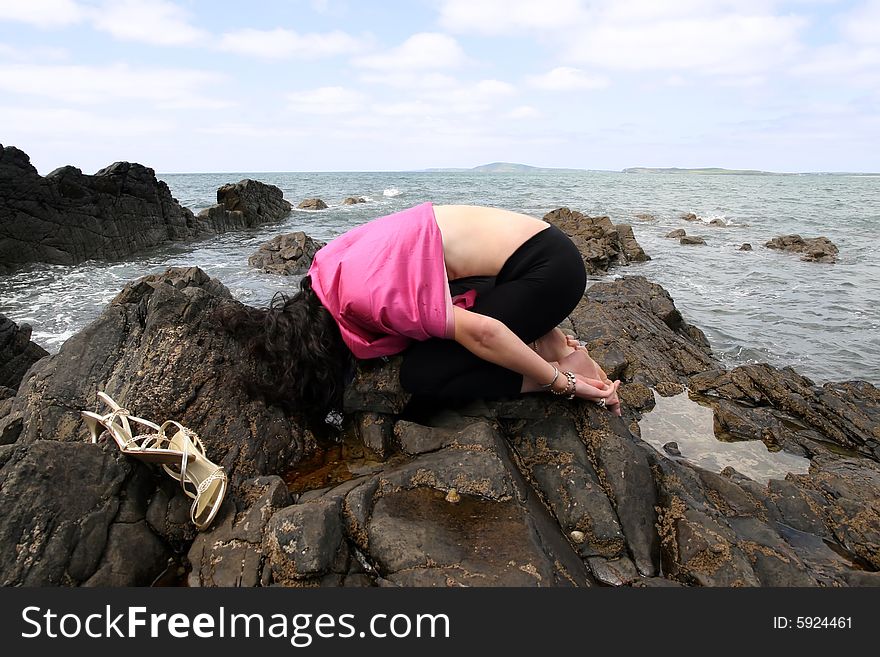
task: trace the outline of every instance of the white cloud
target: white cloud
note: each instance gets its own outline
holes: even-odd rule
[[[79,110],[60,108],[40,108],[0,107],[0,122],[4,127],[4,132],[16,139],[18,134],[33,135],[44,137],[69,139],[77,136],[129,138],[144,135],[153,135],[172,131],[175,126],[173,122],[149,116],[129,116],[121,117],[108,114],[100,114]]]
[[[541,112],[532,106],[525,105],[514,108],[504,115],[507,118],[518,120],[531,119],[541,117]]]
[[[14,47],[7,44],[0,43],[0,59],[3,59],[20,62],[32,62],[36,60],[49,61],[62,61],[68,59],[69,55],[68,51],[62,48],[39,46],[31,46],[26,48]]]
[[[474,32],[491,35],[515,34],[551,45],[560,63],[568,65],[588,65],[595,68],[636,72],[661,70],[698,72],[702,74],[755,75],[767,70],[778,69],[792,62],[801,52],[800,34],[807,22],[792,11],[792,3],[779,0],[677,0],[671,3],[652,0],[542,0],[443,0],[440,10],[440,24],[453,31]],[[860,33],[877,34],[859,24]],[[551,77],[545,84],[554,85]]]
[[[0,0],[0,21],[9,21],[22,22],[45,28],[63,26],[79,22],[85,16],[82,8],[73,0]]]
[[[409,71],[434,70],[460,67],[466,62],[466,57],[461,47],[453,37],[439,33],[417,33],[408,38],[400,45],[384,53],[363,56],[355,59],[353,63],[357,66],[368,69],[393,72],[398,71]]]
[[[41,65],[14,64],[0,66],[0,89],[17,94],[41,96],[76,104],[100,104],[123,100],[147,101],[154,106],[163,109],[177,108],[182,109],[198,108],[213,109],[228,107],[231,103],[206,96],[199,92],[201,88],[217,85],[225,77],[217,73],[186,69],[137,69],[124,65],[98,67],[77,65]]]
[[[814,51],[806,58],[791,69],[794,75],[812,79],[821,78],[828,82],[866,88],[873,90],[880,84],[880,48],[862,47],[847,43],[841,43],[822,47]]]
[[[880,0],[868,0],[840,18],[840,29],[843,36],[848,40],[860,44],[880,46]]]
[[[566,27],[579,20],[584,14],[580,0],[542,0],[538,2],[534,0],[445,0],[440,9],[440,23],[443,27],[455,31],[495,35],[523,31],[531,32]]]
[[[259,30],[249,28],[223,34],[218,45],[220,50],[270,59],[283,59],[295,57],[305,59],[354,53],[363,49],[364,45],[361,41],[342,31],[302,34],[287,29]]]
[[[363,109],[366,99],[362,93],[339,86],[328,86],[307,91],[286,94],[290,109],[297,112],[322,115],[351,113]]]
[[[581,69],[570,67],[557,67],[544,74],[528,78],[528,82],[531,86],[541,89],[556,91],[567,91],[597,89],[607,87],[609,83],[608,79],[602,76],[585,74]]]
[[[227,138],[231,136],[242,138],[268,139],[289,138],[298,138],[311,136],[314,132],[307,130],[292,128],[275,124],[270,125],[241,122],[222,122],[215,124],[198,127],[195,131],[202,134],[221,135]]]
[[[191,24],[189,12],[172,2],[165,0],[114,0],[105,2],[90,14],[95,29],[106,32],[123,41],[133,41],[163,46],[180,45],[193,45],[207,38],[207,33]]]
[[[609,69],[636,71],[668,70],[689,71],[712,74],[751,74],[782,65],[792,60],[800,49],[798,36],[806,22],[793,16],[743,16],[728,14],[701,18],[684,18],[647,22],[605,22],[595,25],[580,39],[571,43],[565,54],[569,60]]]

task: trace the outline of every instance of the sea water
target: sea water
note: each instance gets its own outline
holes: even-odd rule
[[[218,186],[248,177],[279,186],[294,207],[302,198],[321,197],[330,207],[321,211],[294,210],[284,220],[255,229],[236,231],[198,241],[163,245],[118,262],[88,262],[73,266],[34,264],[0,279],[0,313],[33,326],[33,339],[53,353],[74,333],[92,321],[129,280],[173,266],[198,266],[223,282],[239,300],[252,305],[265,305],[276,291],[294,291],[296,279],[267,274],[248,266],[247,258],[264,242],[281,233],[299,230],[326,241],[358,224],[423,202],[491,205],[539,216],[562,205],[592,215],[608,215],[614,223],[632,223],[636,238],[653,260],[612,270],[611,276],[642,275],[666,287],[685,319],[705,332],[716,355],[728,366],[752,362],[789,365],[818,382],[861,379],[880,384],[880,178],[837,175],[709,175],[550,171],[525,173],[421,172],[159,174],[180,202],[195,212],[214,203]],[[804,237],[827,236],[841,249],[836,264],[801,262],[798,256],[767,249],[762,245],[774,236],[795,233]],[[664,236],[676,227],[706,238],[705,246],[684,246]],[[345,196],[364,196],[368,203],[343,206]],[[702,221],[686,223],[680,214],[693,211]],[[744,241],[752,244],[753,251],[737,250]],[[709,226],[711,219],[721,219],[725,226]],[[645,212],[655,218],[646,220],[635,217]]]

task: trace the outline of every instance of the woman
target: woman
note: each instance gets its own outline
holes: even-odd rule
[[[413,394],[449,399],[495,398],[540,391],[597,402],[619,416],[618,381],[611,382],[582,346],[556,328],[582,298],[587,279],[581,256],[569,238],[554,226],[529,216],[495,208],[424,203],[407,210],[379,218],[343,234],[318,251],[298,294],[292,297],[278,293],[267,310],[245,309],[225,319],[228,326],[247,337],[270,367],[259,387],[271,398],[319,417],[339,404],[352,357],[365,359],[404,353],[400,376],[403,387]]]

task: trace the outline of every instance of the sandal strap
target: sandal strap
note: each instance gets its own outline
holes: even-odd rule
[[[204,493],[213,482],[217,480],[226,480],[226,474],[222,466],[218,466],[215,470],[202,481],[197,487],[198,496]]]

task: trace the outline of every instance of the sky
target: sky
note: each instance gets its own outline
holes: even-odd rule
[[[0,143],[24,149],[42,174],[69,163],[89,174],[117,160],[137,161],[161,172],[396,171],[440,167],[470,167],[499,160],[540,166],[617,170],[627,167],[720,167],[786,171],[880,172],[880,0],[249,0],[0,0]]]

